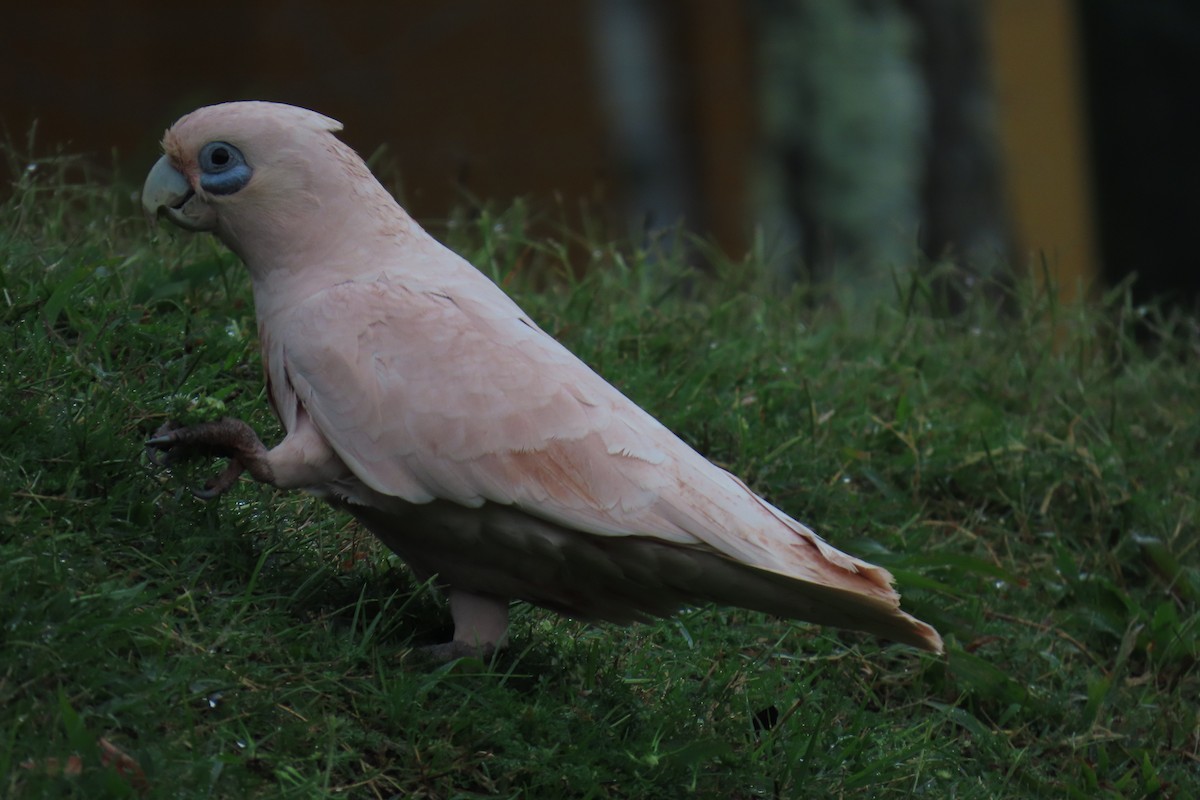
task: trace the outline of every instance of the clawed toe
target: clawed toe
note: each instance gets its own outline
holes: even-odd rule
[[[229,464],[222,472],[207,482],[203,488],[190,490],[194,496],[205,501],[214,499],[233,487],[249,462],[253,465],[264,449],[251,428],[240,420],[224,419],[187,427],[173,421],[168,422],[158,428],[145,443],[148,460],[157,467],[169,468],[187,459],[203,455],[229,457]]]
[[[229,465],[220,474],[207,481],[203,489],[192,489],[191,493],[198,499],[206,501],[214,499],[229,490],[235,485],[243,470],[242,464],[237,459],[231,459]]]
[[[197,499],[207,502],[217,498],[226,490],[218,487],[212,486],[213,482],[209,481],[204,488],[198,489],[194,488],[190,489],[190,493]]]
[[[161,467],[168,467],[177,462],[183,453],[175,448],[178,439],[172,434],[182,428],[177,422],[170,421],[160,426],[149,439],[144,442],[147,457],[152,464]]]
[[[478,646],[459,641],[451,641],[433,645],[421,646],[417,651],[425,658],[436,663],[445,663],[464,658],[477,658],[485,661],[490,659],[496,652],[495,644],[485,643]]]

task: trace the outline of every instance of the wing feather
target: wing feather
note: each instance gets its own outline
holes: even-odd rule
[[[476,508],[488,502],[510,506],[569,529],[602,536],[639,536],[709,551],[770,572],[825,585],[848,585],[896,603],[889,573],[831,548],[811,531],[755,495],[740,480],[707,461],[537,327],[495,285],[469,267],[471,273],[454,272],[436,288],[384,276],[368,282],[347,282],[326,290],[295,309],[281,335],[287,379],[316,425],[355,475],[375,492],[419,504],[438,499]]]

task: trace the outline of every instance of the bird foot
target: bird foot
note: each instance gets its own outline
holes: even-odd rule
[[[483,661],[487,661],[496,653],[497,649],[495,645],[489,643],[474,645],[459,641],[451,641],[433,645],[422,646],[416,650],[426,660],[442,664],[464,658],[477,658]]]
[[[212,456],[229,458],[229,463],[221,473],[207,481],[204,488],[191,490],[193,495],[202,500],[212,500],[232,488],[243,471],[247,471],[259,482],[272,483],[271,470],[266,460],[267,450],[252,428],[240,419],[224,418],[219,420],[185,427],[174,421],[163,424],[145,444],[149,460],[157,466],[167,468],[196,457]]]

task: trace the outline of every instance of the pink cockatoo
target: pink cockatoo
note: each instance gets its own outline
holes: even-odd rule
[[[489,652],[506,644],[510,600],[519,599],[585,620],[625,623],[674,613],[685,605],[708,601],[864,631],[939,653],[943,645],[935,629],[902,611],[889,572],[843,553],[751,491],[739,478],[712,464],[544,332],[492,281],[420,228],[378,182],[358,155],[335,136],[341,123],[310,110],[267,102],[234,102],[202,108],[179,119],[164,135],[162,156],[147,178],[141,199],[146,210],[191,231],[211,231],[243,260],[251,275],[269,400],[287,435],[269,450],[245,423],[231,418],[190,427],[164,426],[147,444],[167,460],[199,451],[227,456],[230,464],[201,494],[212,497],[231,487],[243,470],[262,483],[310,492],[353,514],[422,577],[435,576],[448,594],[455,635],[435,653],[442,657]]]

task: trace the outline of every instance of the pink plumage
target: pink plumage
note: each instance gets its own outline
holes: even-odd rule
[[[938,652],[942,642],[933,628],[903,612],[887,571],[844,554],[752,492],[739,479],[709,462],[540,329],[488,278],[426,233],[400,208],[353,151],[333,136],[341,124],[312,111],[277,104],[244,101],[203,108],[179,120],[164,136],[164,156],[146,181],[143,204],[190,230],[210,230],[243,259],[252,277],[270,400],[287,433],[283,441],[268,451],[244,426],[167,434],[151,443],[164,450],[202,443],[226,453],[259,480],[316,493],[355,515],[421,575],[437,575],[450,597],[456,632],[447,655],[504,645],[509,601],[518,598],[585,619],[625,622],[673,613],[683,605],[709,600],[868,632]]]

